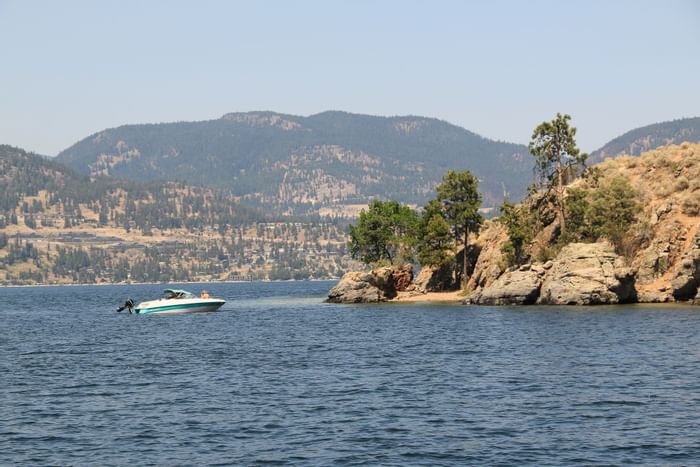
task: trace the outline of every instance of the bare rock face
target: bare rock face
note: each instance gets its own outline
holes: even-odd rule
[[[673,298],[671,294],[668,290],[642,290],[638,292],[638,296],[637,301],[641,303],[665,303],[673,301]]]
[[[468,283],[468,289],[474,290],[487,287],[499,278],[504,271],[503,260],[501,249],[503,245],[508,239],[507,229],[500,223],[492,221],[487,221],[482,228],[479,237],[475,243],[480,252],[475,264],[474,269]]]
[[[637,270],[637,278],[640,283],[649,283],[662,276],[666,273],[683,253],[683,241],[681,240],[686,233],[685,227],[676,220],[658,224],[655,229],[655,233],[653,238],[649,245],[642,251],[637,254],[632,264]]]
[[[436,268],[428,266],[423,266],[414,281],[416,290],[422,293],[433,292],[438,292],[453,289],[455,286],[452,268],[448,267]]]
[[[485,305],[526,305],[535,303],[540,293],[540,288],[543,280],[544,268],[530,268],[528,267],[513,271],[509,271],[500,276],[497,280],[490,285],[482,289],[475,291],[467,300],[468,303]]]
[[[390,267],[381,267],[373,270],[371,274],[373,277],[373,281],[374,285],[380,289],[387,298],[392,298],[396,296],[396,290],[393,281],[394,268]]]
[[[694,239],[694,245],[683,257],[680,263],[680,267],[674,278],[671,282],[672,294],[676,300],[697,300],[700,293],[700,228]]]
[[[412,284],[413,280],[413,268],[411,264],[407,264],[400,267],[393,269],[392,274],[392,279],[396,292],[402,292],[408,290]]]
[[[635,285],[635,274],[633,269],[625,267],[621,257],[616,254],[612,246],[606,242],[588,244],[580,243],[572,243],[563,248],[546,275],[540,290],[540,296],[536,303],[544,304],[571,305],[615,304],[635,301],[636,297]]]
[[[341,279],[337,285],[330,290],[327,301],[331,303],[368,303],[385,301],[389,298],[383,289],[379,287],[380,279],[372,273],[356,272],[347,272]]]
[[[396,268],[390,267],[382,267],[369,272],[349,272],[344,275],[336,286],[329,291],[327,302],[334,303],[373,303],[386,301],[396,297],[399,287],[406,287],[411,284],[411,280],[413,275],[412,266],[408,265]]]

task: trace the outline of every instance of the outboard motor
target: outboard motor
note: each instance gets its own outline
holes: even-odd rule
[[[135,305],[133,299],[129,298],[128,298],[124,304],[124,305],[120,307],[115,311],[120,312],[124,310],[124,309],[128,309],[129,314],[131,314],[133,309]]]

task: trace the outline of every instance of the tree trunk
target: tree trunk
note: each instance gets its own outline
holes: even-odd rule
[[[393,259],[391,253],[390,253],[388,248],[385,247],[384,250],[385,253],[388,258],[389,262],[393,265]]]
[[[454,250],[454,282],[451,286],[452,288],[455,284],[459,285],[461,282],[460,270],[460,266],[458,262],[457,263],[458,251],[458,245],[457,241],[455,241]]]
[[[464,243],[463,256],[463,260],[462,281],[463,285],[462,288],[466,291],[468,279],[467,274],[467,267],[468,263],[467,258],[467,251],[469,231],[468,229],[465,229]]]
[[[561,154],[557,152],[557,162],[556,166],[558,183],[557,192],[557,208],[560,227],[560,235],[564,235],[565,229],[564,201],[563,198],[564,198],[563,183],[563,177],[561,165]]]

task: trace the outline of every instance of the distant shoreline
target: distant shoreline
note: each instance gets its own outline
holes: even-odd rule
[[[34,284],[0,285],[0,289],[7,288],[19,288],[42,287],[73,287],[96,286],[118,286],[141,285],[153,285],[184,284],[224,284],[247,283],[273,283],[296,282],[328,282],[339,280],[335,278],[333,279],[313,279],[297,280],[293,279],[287,280],[255,280],[251,281],[241,280],[209,281],[185,282],[176,281],[168,282],[131,282],[133,283],[122,282],[108,283],[110,282],[92,283],[49,284]]]

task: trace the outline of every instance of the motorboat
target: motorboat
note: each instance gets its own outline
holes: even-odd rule
[[[226,301],[222,299],[209,297],[208,292],[204,291],[198,296],[188,291],[180,289],[165,289],[163,298],[155,300],[142,302],[136,305],[133,312],[137,314],[169,314],[180,313],[203,312],[212,312],[218,310]]]

